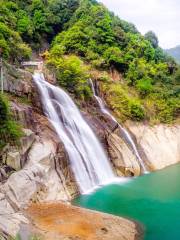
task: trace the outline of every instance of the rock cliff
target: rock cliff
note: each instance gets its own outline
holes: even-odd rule
[[[7,64],[5,74],[5,90],[9,95],[11,102],[11,108],[15,119],[20,122],[24,129],[24,134],[19,146],[15,147],[10,146],[6,146],[1,157],[2,161],[0,166],[0,228],[4,236],[8,235],[15,236],[20,228],[20,224],[29,222],[28,220],[22,213],[22,209],[32,202],[66,201],[70,200],[79,193],[79,191],[73,175],[67,155],[62,142],[58,139],[54,130],[43,113],[40,100],[36,88],[33,83],[31,74],[23,70],[18,70]],[[127,122],[126,127],[132,135],[141,156],[148,170],[152,171],[163,168],[169,165],[174,164],[180,161],[180,126],[175,126],[157,125],[152,127],[142,123]],[[92,99],[90,103],[80,103],[83,116],[97,135],[106,150],[114,170],[118,176],[139,176],[141,173],[141,167],[139,162],[119,131],[114,128],[114,123],[101,112],[95,100]],[[53,75],[49,75],[46,71],[49,81],[54,82]]]
[[[180,126],[178,125],[171,126],[165,125],[160,124],[155,126],[150,126],[146,124],[135,123],[133,122],[129,122],[128,121],[127,126],[131,133],[134,137],[136,142],[139,147],[139,148],[142,153],[144,160],[147,164],[150,170],[156,170],[161,169],[170,165],[180,162]]]

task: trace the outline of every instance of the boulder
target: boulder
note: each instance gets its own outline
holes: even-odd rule
[[[19,231],[19,227],[21,223],[28,223],[29,221],[24,217],[22,213],[18,212],[15,212],[14,210],[10,204],[7,200],[4,194],[0,193],[0,234],[2,231],[2,236],[11,236],[15,237],[18,231]],[[8,238],[3,238],[6,239]],[[0,235],[1,237],[1,233]]]
[[[52,158],[56,151],[54,143],[50,140],[43,139],[41,138],[37,138],[35,143],[33,145],[30,152],[29,151],[28,157],[28,161],[25,167],[29,167],[32,166],[37,163],[40,164],[41,164],[48,169],[50,166],[50,162]]]
[[[28,223],[27,219],[23,215],[20,210],[28,204],[37,194],[43,186],[43,179],[42,181],[44,175],[43,170],[40,166],[36,165],[28,169],[24,169],[11,175],[5,184],[0,186],[0,230],[7,235],[15,237],[18,232],[20,228],[20,224],[24,223]]]
[[[0,192],[4,194],[7,200],[13,208],[13,209],[17,211],[17,210],[21,209],[29,203],[29,202],[35,195],[40,189],[40,188],[44,186],[43,183],[43,176],[45,175],[44,170],[41,166],[37,165],[35,165],[30,168],[26,168],[20,171],[13,173],[8,179],[5,184],[0,187]]]
[[[66,184],[66,180],[63,173],[63,170],[58,167],[57,162],[57,158],[56,154],[57,148],[56,143],[49,139],[48,140],[41,137],[38,141],[38,138],[35,143],[33,145],[28,155],[28,161],[26,165],[25,164],[25,168],[28,168],[37,164],[41,166],[44,170],[44,178],[47,180],[43,183],[45,184],[45,188],[43,192],[41,192],[41,196],[38,197],[39,201],[44,200],[44,201],[55,200],[68,200],[72,198],[70,193]],[[64,159],[63,157],[62,161],[66,161],[65,157]],[[67,177],[67,181],[68,183],[68,179]],[[68,171],[70,171],[69,168]]]

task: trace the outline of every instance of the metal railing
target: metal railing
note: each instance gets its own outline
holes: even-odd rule
[[[44,61],[27,61],[25,62],[21,62],[21,65],[24,66],[38,66],[44,63],[42,62]]]

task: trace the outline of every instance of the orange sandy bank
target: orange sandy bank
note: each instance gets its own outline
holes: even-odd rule
[[[61,203],[56,203],[46,204],[33,204],[27,209],[27,213],[33,224],[36,230],[38,230],[42,235],[44,240],[109,240],[129,240],[140,239],[140,232],[136,223],[130,221],[126,219],[117,217],[110,215],[96,212],[84,209]]]

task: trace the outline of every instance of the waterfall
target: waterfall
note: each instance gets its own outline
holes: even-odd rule
[[[131,148],[134,154],[139,162],[140,165],[144,173],[147,173],[147,171],[143,161],[139,154],[138,150],[131,136],[127,130],[119,124],[115,118],[108,110],[105,105],[104,101],[97,95],[92,79],[89,79],[90,83],[93,93],[94,96],[97,101],[102,112],[103,113],[106,115],[107,115],[112,119],[114,123],[116,123],[120,130],[126,142]]]
[[[43,73],[34,73],[34,80],[36,84],[41,95],[41,99],[43,106],[44,112],[54,127],[59,137],[62,141],[68,154],[69,160],[78,185],[82,194],[92,190],[99,185],[107,184],[115,180],[115,177],[109,162],[105,153],[101,145],[97,139],[95,135],[91,129],[82,117],[80,112],[68,94],[60,88],[53,85],[45,81]]]

